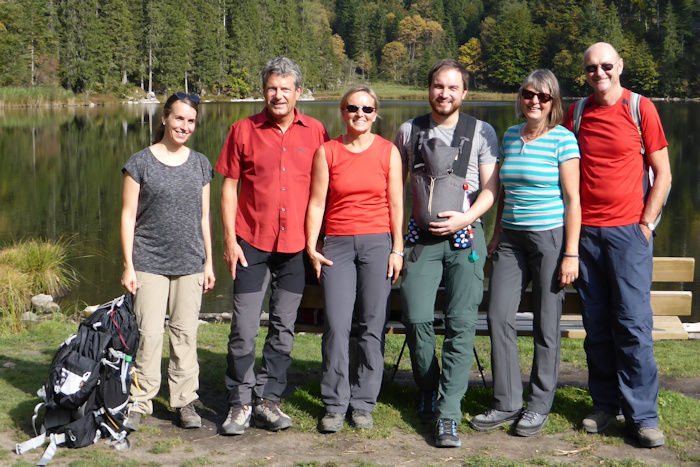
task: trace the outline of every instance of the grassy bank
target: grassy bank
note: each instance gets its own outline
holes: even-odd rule
[[[25,240],[3,247],[0,251],[0,335],[6,335],[18,332],[23,329],[24,325],[21,319],[22,314],[30,309],[30,300],[32,296],[43,293],[58,296],[64,295],[76,279],[73,271],[68,264],[70,245],[70,240],[62,239],[54,242],[35,240]]]
[[[0,348],[14,351],[0,356],[0,431],[19,441],[27,439],[31,432],[30,421],[37,398],[34,391],[44,383],[50,361],[60,342],[77,329],[77,324],[58,319],[32,325],[29,329],[14,336],[0,338]],[[321,351],[319,335],[301,334],[296,337],[289,380],[298,385],[293,394],[282,401],[282,408],[296,420],[291,432],[317,436],[317,424],[324,411],[320,396]],[[620,445],[624,438],[624,429],[619,425],[604,436],[586,435],[578,430],[579,421],[591,410],[591,401],[586,388],[568,387],[558,389],[549,423],[544,434],[561,437],[574,448],[579,447],[592,451]],[[416,419],[414,403],[419,391],[411,384],[390,383],[385,379],[374,415],[375,429],[369,432],[353,430],[346,425],[341,435],[356,435],[368,439],[396,439],[398,434],[424,435],[426,429]],[[691,465],[700,462],[698,451],[700,436],[695,423],[700,415],[700,401],[672,391],[661,391],[659,401],[660,423],[667,436],[667,445],[681,464]],[[224,380],[228,323],[200,325],[199,335],[200,395],[206,411],[225,412],[226,394]],[[680,377],[700,377],[700,341],[667,341],[654,346],[661,375]],[[164,455],[159,465],[167,465],[170,451],[182,452],[184,458],[192,451],[184,433],[176,428],[171,434],[146,426],[140,441],[149,452]],[[475,384],[463,400],[464,420],[460,428],[465,444],[474,433],[468,426],[467,421],[488,407],[493,391]],[[464,465],[480,465],[487,459],[492,466],[517,465],[555,465],[547,462],[543,464],[535,459],[523,459],[521,464],[501,462],[490,454],[467,449],[458,455],[464,456]],[[580,339],[564,339],[562,362],[585,370],[585,357]],[[117,457],[113,450],[96,451],[90,448],[76,451],[62,450],[63,462],[72,465],[88,465],[98,452]],[[387,335],[385,364],[387,375],[403,344],[403,336]],[[171,418],[167,395],[167,380],[164,376],[160,393],[155,401],[155,417],[166,420]],[[520,338],[521,362],[528,369],[532,359],[532,339]],[[485,367],[489,369],[489,339],[479,336],[476,345]],[[627,460],[614,458],[600,459],[594,456],[590,460],[596,464],[643,466],[643,462],[628,464]],[[261,329],[257,344],[257,362],[259,366],[265,329]],[[409,371],[411,363],[405,353],[399,369]],[[163,360],[163,372],[167,369],[168,348],[166,335]],[[16,459],[13,454],[0,449],[0,459]],[[314,442],[333,443],[339,438],[323,437]],[[229,438],[221,443],[236,442]],[[123,465],[143,465],[128,462]]]
[[[20,87],[0,87],[0,107],[42,106],[55,105],[75,105],[79,103],[80,98],[72,92],[59,87],[32,87],[28,88]]]

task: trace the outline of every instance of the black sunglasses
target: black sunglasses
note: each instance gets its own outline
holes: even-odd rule
[[[177,98],[182,100],[187,99],[191,100],[192,102],[196,104],[200,102],[200,97],[194,94],[189,94],[181,92],[177,92],[174,94],[178,97]]]
[[[553,99],[550,94],[542,92],[538,92],[538,93],[523,89],[521,93],[522,98],[528,100],[532,100],[536,95],[538,98],[540,103],[546,103]]]
[[[603,71],[607,72],[611,70],[612,70],[615,65],[616,64],[610,63],[604,63],[600,64],[591,64],[584,67],[585,72],[588,73],[594,73],[597,71],[598,67],[602,68]]]
[[[369,106],[362,106],[362,107],[355,105],[347,105],[344,109],[346,112],[351,113],[356,113],[361,108],[364,114],[370,114],[372,113],[376,110],[375,107]]]

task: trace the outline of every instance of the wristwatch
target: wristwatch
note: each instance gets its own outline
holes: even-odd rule
[[[656,226],[652,223],[650,222],[640,221],[639,224],[642,225],[646,226],[649,230],[653,232]]]

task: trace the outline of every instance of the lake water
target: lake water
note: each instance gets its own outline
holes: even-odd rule
[[[38,109],[0,109],[0,245],[22,238],[56,239],[65,235],[73,237],[74,259],[70,262],[80,275],[80,282],[63,301],[64,306],[102,303],[125,292],[120,284],[122,265],[119,236],[122,175],[120,169],[130,156],[147,145],[158,123],[160,107],[152,105],[114,105],[105,107],[81,107]],[[656,102],[667,136],[673,176],[673,186],[655,242],[655,254],[659,256],[685,256],[700,257],[700,125],[700,102],[678,103]],[[231,123],[261,110],[263,103],[201,103],[197,129],[187,145],[207,155],[214,166]],[[220,312],[230,310],[232,283],[222,258],[222,232],[218,206],[222,177],[218,173],[212,184],[212,204],[215,266],[218,280],[214,290],[205,295],[202,312]],[[426,102],[383,102],[375,131],[391,141],[402,122],[431,110]],[[466,102],[461,110],[492,124],[500,138],[506,129],[517,122],[512,102]],[[304,102],[299,104],[300,111],[324,122],[332,138],[345,130],[336,102]],[[694,292],[693,315],[683,321],[700,321],[700,268],[696,268],[694,283],[683,287]],[[494,208],[485,218],[487,236],[492,231]]]

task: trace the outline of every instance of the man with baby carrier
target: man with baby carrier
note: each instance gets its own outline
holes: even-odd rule
[[[497,160],[498,156],[498,140],[492,125],[458,112],[468,92],[468,71],[455,60],[444,59],[437,62],[429,72],[429,101],[433,112],[403,123],[397,132],[395,143],[401,152],[404,179],[411,172],[412,213],[406,237],[405,268],[401,289],[403,313],[415,381],[421,392],[418,416],[423,423],[435,422],[435,442],[438,447],[458,447],[461,443],[456,429],[462,419],[461,400],[468,387],[468,377],[472,362],[478,308],[482,299],[486,245],[480,218],[495,202],[499,185]],[[445,338],[442,350],[442,372],[436,357],[436,340],[433,326],[436,293],[442,281],[445,288]]]

